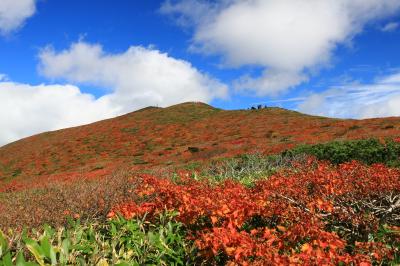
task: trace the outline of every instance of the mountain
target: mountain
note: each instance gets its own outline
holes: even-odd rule
[[[243,153],[260,152],[268,154],[276,153],[303,143],[318,143],[333,140],[396,137],[400,137],[400,118],[390,118],[359,120],[334,119],[309,115],[274,107],[257,110],[221,110],[203,103],[190,102],[172,106],[167,108],[149,107],[118,117],[83,126],[43,133],[0,147],[0,192],[34,185],[41,182],[106,175],[121,167],[144,169],[171,165],[176,166],[193,162],[201,162],[220,157],[227,157]]]

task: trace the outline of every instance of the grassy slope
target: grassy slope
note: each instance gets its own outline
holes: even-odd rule
[[[342,120],[311,116],[278,108],[271,108],[260,110],[246,110],[228,111],[217,109],[203,103],[186,103],[164,108],[147,108],[112,119],[102,121],[84,126],[40,134],[0,147],[0,184],[2,183],[2,190],[44,182],[53,179],[79,178],[81,176],[99,176],[108,174],[118,167],[129,167],[140,169],[170,165],[178,165],[195,160],[202,161],[217,157],[227,157],[238,154],[247,153],[257,150],[268,154],[275,153],[302,143],[316,143],[342,139],[356,139],[374,137],[400,137],[400,118],[371,119],[367,120]],[[190,152],[187,147],[199,147],[199,152]]]

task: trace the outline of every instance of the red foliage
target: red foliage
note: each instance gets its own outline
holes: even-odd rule
[[[72,174],[83,177],[94,174],[93,170],[100,168],[107,169],[122,166],[126,168],[146,169],[168,165],[178,166],[193,161],[203,162],[218,157],[225,157],[257,151],[267,154],[277,153],[301,143],[319,143],[339,139],[363,139],[371,137],[379,138],[400,136],[400,118],[373,119],[356,121],[352,120],[340,120],[309,116],[286,110],[274,108],[252,111],[231,111],[219,110],[207,105],[198,103],[187,103],[165,108],[149,108],[112,119],[102,121],[89,125],[41,134],[10,144],[0,148],[0,187],[9,190],[28,188],[33,184],[46,184],[50,180],[60,180],[63,176]],[[188,153],[188,147],[199,147],[200,153]],[[13,184],[8,183],[15,180]]]
[[[356,242],[352,254],[346,249],[349,239],[331,229],[330,225],[335,222],[361,225],[371,232],[376,232],[379,221],[376,217],[367,217],[364,212],[351,210],[351,206],[343,205],[343,202],[352,202],[391,192],[400,190],[400,171],[377,165],[370,167],[354,162],[336,166],[311,161],[302,171],[288,171],[276,175],[266,180],[258,181],[253,188],[248,188],[238,183],[227,181],[220,185],[212,185],[205,181],[196,181],[190,178],[188,173],[181,172],[178,180],[174,182],[148,175],[143,175],[136,190],[132,192],[137,198],[136,202],[127,203],[116,207],[109,214],[110,219],[120,212],[126,219],[147,214],[151,217],[166,210],[177,210],[179,214],[177,219],[186,225],[190,232],[190,238],[194,239],[199,249],[206,258],[216,256],[222,252],[233,262],[241,264],[285,264],[331,265],[341,262],[369,265],[373,260],[391,259],[395,251],[386,247],[381,243],[368,242],[363,240]]]

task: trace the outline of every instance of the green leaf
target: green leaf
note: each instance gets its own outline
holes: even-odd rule
[[[68,262],[70,246],[71,246],[71,243],[69,239],[64,239],[62,242],[61,246],[60,259],[60,263],[63,264],[67,263]]]
[[[57,265],[57,256],[55,251],[53,247],[52,247],[50,251],[50,258],[52,265]]]
[[[17,256],[16,262],[16,266],[38,266],[38,264],[31,262],[27,262],[24,257],[23,252],[19,252]]]
[[[40,241],[40,246],[43,251],[44,255],[46,258],[50,258],[50,255],[52,247],[50,243],[49,238],[47,236],[43,236]]]
[[[2,258],[3,254],[5,254],[7,252],[8,248],[8,242],[3,232],[0,229],[0,258]]]
[[[45,253],[41,247],[33,240],[29,238],[25,238],[24,241],[28,250],[32,253],[36,260],[41,266],[45,266],[45,263],[43,259],[45,258]]]
[[[46,223],[43,227],[44,235],[48,237],[50,239],[52,239],[55,233],[55,230],[48,225]]]
[[[12,260],[10,252],[7,252],[3,257],[3,258],[4,259],[0,260],[0,264],[4,266],[13,266]]]
[[[46,258],[50,260],[52,265],[56,265],[57,264],[57,260],[55,251],[51,243],[50,242],[48,235],[48,233],[45,233],[47,234],[43,236],[40,241],[40,246]]]
[[[121,262],[114,265],[117,266],[129,266],[132,265],[126,262]]]

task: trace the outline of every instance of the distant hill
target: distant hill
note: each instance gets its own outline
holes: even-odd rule
[[[189,102],[176,105],[167,108],[149,107],[118,117],[83,126],[39,134],[7,145],[0,148],[0,191],[10,189],[20,184],[33,184],[46,180],[76,178],[83,176],[99,176],[108,174],[120,167],[127,167],[139,169],[173,165],[177,166],[197,161],[207,161],[213,158],[231,156],[244,153],[259,152],[269,154],[279,152],[302,143],[313,143],[326,142],[331,140],[396,137],[400,137],[400,118],[391,118],[360,120],[348,120],[311,116],[279,108],[267,108],[259,110],[236,110],[230,111],[218,109],[206,104]]]

